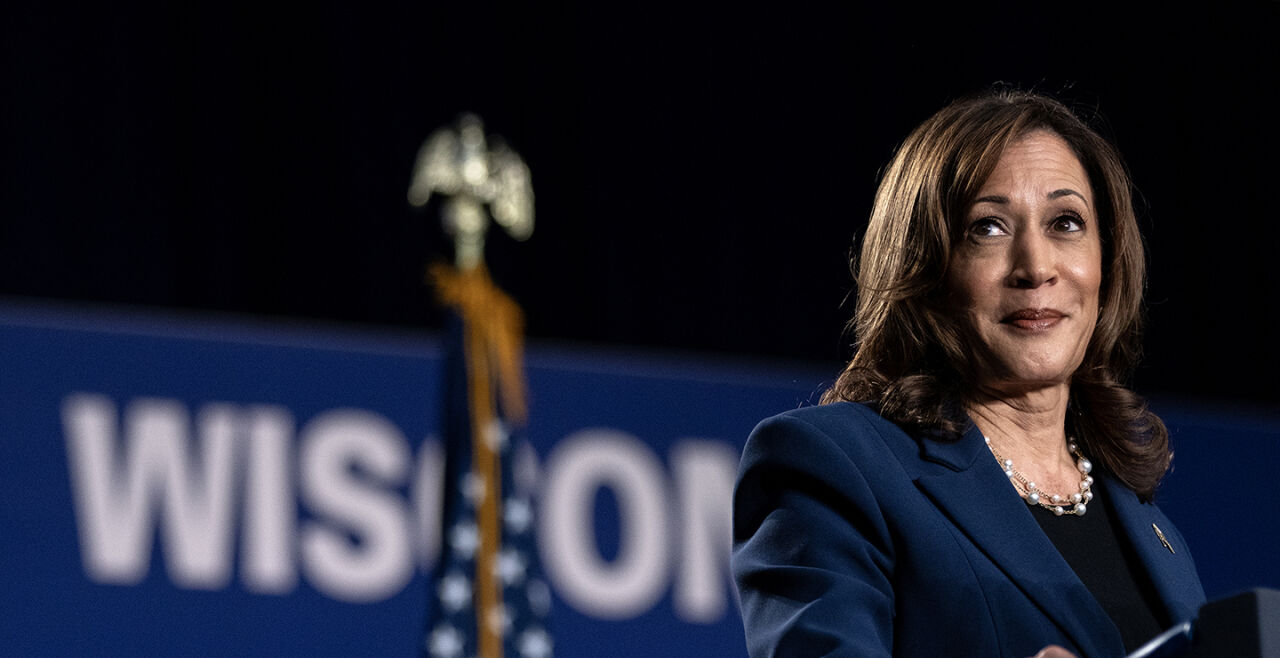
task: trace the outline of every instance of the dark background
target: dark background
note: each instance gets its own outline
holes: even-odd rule
[[[818,362],[835,373],[847,354],[848,255],[869,210],[879,170],[907,131],[949,100],[1000,81],[1051,93],[1105,120],[1100,127],[1123,151],[1134,173],[1150,255],[1148,357],[1135,382],[1144,393],[1277,407],[1279,267],[1276,261],[1276,105],[1280,3],[1160,5],[1149,11],[1056,6],[1018,12],[970,7],[940,14],[927,8],[662,7],[654,4],[504,9],[464,2],[261,7],[200,1],[152,6],[41,5],[9,8],[1,28],[3,99],[0,103],[0,295],[231,312],[407,328],[438,329],[442,319],[422,281],[425,263],[450,254],[434,209],[413,211],[404,199],[416,150],[431,131],[472,110],[521,154],[533,171],[538,226],[527,244],[490,232],[488,259],[496,277],[525,307],[530,337]]]

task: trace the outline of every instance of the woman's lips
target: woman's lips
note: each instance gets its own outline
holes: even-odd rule
[[[1047,329],[1053,326],[1065,316],[1062,312],[1052,309],[1021,309],[1008,314],[1000,322],[1012,325],[1020,329],[1034,331]]]

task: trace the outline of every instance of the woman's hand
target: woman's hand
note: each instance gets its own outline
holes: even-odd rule
[[[1032,658],[1077,658],[1073,653],[1057,645],[1051,645],[1044,648]]]

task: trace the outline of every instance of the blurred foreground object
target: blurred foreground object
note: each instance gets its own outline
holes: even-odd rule
[[[1280,658],[1280,591],[1272,589],[1255,589],[1238,595],[1210,602],[1201,608],[1194,628],[1191,655],[1197,658]]]
[[[1196,619],[1186,621],[1175,626],[1132,653],[1126,658],[1280,658],[1280,590],[1258,588],[1229,597],[1212,601],[1201,607]]]

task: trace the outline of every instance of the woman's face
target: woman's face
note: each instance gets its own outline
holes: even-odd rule
[[[1068,383],[1082,361],[1097,320],[1102,269],[1098,217],[1088,176],[1066,143],[1058,135],[1037,130],[1008,146],[963,219],[961,238],[953,253],[948,273],[949,296],[961,314],[975,352],[979,384],[1012,393]]]

